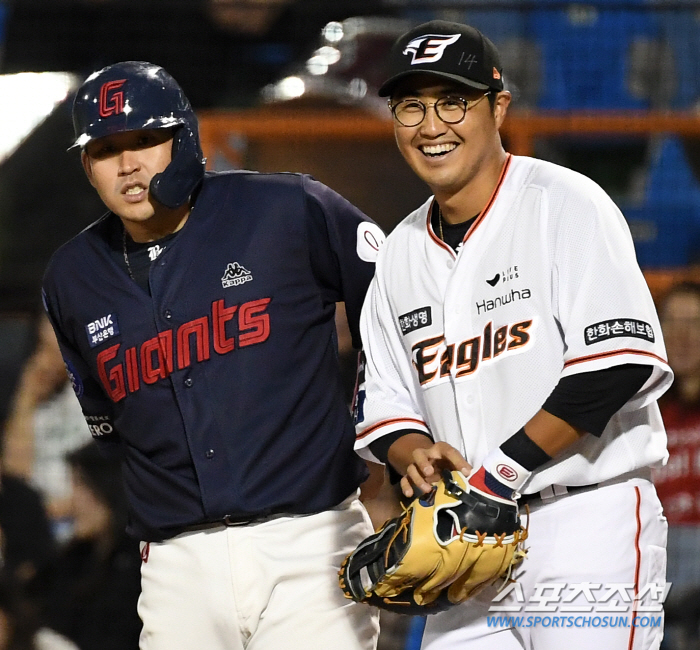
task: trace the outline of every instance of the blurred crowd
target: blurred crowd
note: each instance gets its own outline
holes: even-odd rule
[[[136,609],[140,586],[140,559],[138,543],[125,535],[127,512],[118,460],[105,459],[93,443],[70,384],[52,330],[44,316],[37,323],[36,346],[21,372],[4,426],[2,463],[0,471],[0,650],[137,650],[141,624]]]

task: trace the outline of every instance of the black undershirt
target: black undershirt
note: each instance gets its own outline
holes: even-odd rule
[[[130,275],[137,285],[150,295],[149,274],[151,265],[172,242],[179,232],[171,233],[158,240],[144,243],[135,242],[124,230],[121,222],[117,220],[117,226],[113,229],[111,246],[113,255],[125,272]],[[128,260],[128,266],[124,251],[124,245],[126,245],[126,256]]]
[[[437,202],[434,201],[431,214],[431,223],[434,233],[454,250],[457,251],[459,247],[462,243],[466,234],[478,215],[476,215],[466,221],[455,224],[451,224],[440,218],[440,212]]]

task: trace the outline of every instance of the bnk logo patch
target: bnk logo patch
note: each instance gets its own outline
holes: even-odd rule
[[[412,54],[412,65],[417,64],[435,62],[441,59],[446,48],[450,45],[454,43],[460,38],[460,34],[447,35],[427,34],[410,40],[403,52],[404,55]]]
[[[116,314],[108,314],[86,325],[85,327],[90,347],[95,347],[119,334],[119,328]]]

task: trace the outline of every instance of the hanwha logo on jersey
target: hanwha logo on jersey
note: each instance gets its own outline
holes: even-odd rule
[[[497,474],[507,481],[515,481],[518,477],[518,473],[511,467],[507,465],[503,464],[499,464],[496,468]]]
[[[237,262],[228,264],[223,276],[221,279],[223,288],[227,288],[240,285],[246,282],[254,280],[251,272]]]
[[[427,34],[410,40],[403,52],[404,55],[412,54],[412,65],[418,64],[435,62],[441,59],[446,49],[449,45],[453,44],[460,38],[460,34],[447,35]]]

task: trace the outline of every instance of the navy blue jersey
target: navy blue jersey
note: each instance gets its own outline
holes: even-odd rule
[[[305,514],[333,507],[353,492],[367,475],[364,463],[353,451],[354,431],[340,381],[334,318],[335,303],[344,300],[354,344],[359,345],[358,315],[374,270],[373,255],[382,233],[364,214],[326,186],[302,174],[208,173],[186,224],[149,269],[150,295],[130,279],[120,260],[121,221],[111,212],[56,251],[44,277],[44,297],[73,385],[93,435],[105,449],[122,455],[125,484],[131,508],[128,532],[142,540],[155,541],[169,538],[185,526],[225,517],[263,516],[272,513]]]

